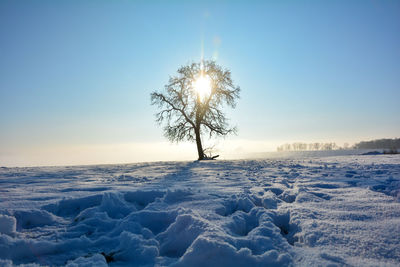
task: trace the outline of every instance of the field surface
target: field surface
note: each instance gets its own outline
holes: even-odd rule
[[[22,264],[65,266],[229,266],[400,266],[400,155],[347,156],[312,157],[284,159],[188,162],[164,162],[132,164],[62,167],[0,168],[0,266],[10,266]]]

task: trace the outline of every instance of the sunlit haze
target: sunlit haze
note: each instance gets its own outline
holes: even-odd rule
[[[237,126],[238,133],[225,139],[205,140],[205,147],[213,145],[222,159],[239,158],[252,153],[275,151],[276,147],[286,142],[335,142],[340,145],[346,142],[351,144],[363,140],[400,137],[400,1],[207,1],[199,3],[192,1],[12,1],[0,1],[0,166],[68,165],[169,160],[195,160],[197,156],[195,143],[170,144],[163,135],[162,128],[155,121],[156,108],[150,105],[150,92],[162,89],[181,66],[204,59],[214,60],[221,66],[230,70],[235,84],[240,86],[241,92],[235,109],[223,109],[232,124]],[[202,75],[193,85],[202,100],[210,93],[210,79]]]
[[[193,85],[194,88],[196,92],[199,96],[200,100],[202,101],[208,97],[210,95],[211,91],[211,81],[209,77],[205,75],[200,75],[195,81]]]

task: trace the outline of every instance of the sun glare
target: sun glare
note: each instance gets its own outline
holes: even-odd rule
[[[207,76],[202,75],[194,81],[193,86],[201,101],[202,101],[211,94],[211,81],[209,77]]]

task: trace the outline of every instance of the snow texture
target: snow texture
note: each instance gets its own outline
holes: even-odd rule
[[[0,266],[206,266],[400,266],[400,159],[398,155],[380,155],[344,156],[259,160],[145,163],[137,164],[61,167],[15,168],[0,168]]]
[[[16,232],[16,218],[12,216],[4,215],[0,215],[0,234],[12,235],[13,234]]]

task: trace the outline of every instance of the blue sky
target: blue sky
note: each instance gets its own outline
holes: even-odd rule
[[[154,121],[155,107],[150,105],[150,92],[161,89],[181,65],[200,60],[203,46],[205,59],[215,59],[220,65],[231,69],[234,81],[243,89],[236,110],[226,110],[232,121],[239,129],[238,135],[219,142],[222,151],[258,152],[272,150],[281,143],[299,141],[334,141],[338,143],[388,137],[400,137],[400,1],[215,1],[197,2],[191,1],[2,1],[0,5],[0,165],[37,165],[103,163],[196,158],[195,145],[170,146],[162,135],[162,130]]]

